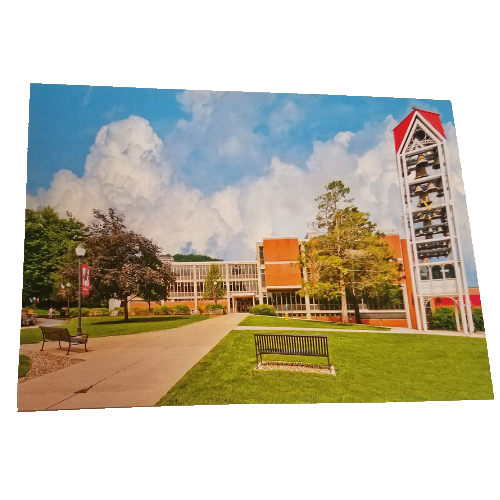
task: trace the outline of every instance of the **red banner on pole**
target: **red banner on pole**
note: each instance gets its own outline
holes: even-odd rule
[[[89,295],[90,285],[90,269],[88,265],[82,264],[82,288],[81,293],[84,295]]]

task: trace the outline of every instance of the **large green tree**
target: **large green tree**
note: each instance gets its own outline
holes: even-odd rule
[[[175,279],[171,268],[169,265],[163,264],[159,269],[147,269],[144,279],[139,285],[138,294],[144,301],[148,303],[148,310],[151,310],[151,302],[159,303],[163,300],[167,299],[169,294],[170,285]]]
[[[315,200],[319,202],[316,221],[310,226],[319,232],[318,236],[305,243],[304,250],[297,261],[307,269],[307,278],[302,281],[303,288],[301,293],[328,300],[341,299],[342,324],[348,324],[347,295],[352,295],[356,305],[356,321],[360,322],[358,303],[363,294],[374,294],[399,280],[399,267],[381,233],[376,230],[376,225],[369,221],[369,214],[361,212],[352,204],[353,200],[346,197],[351,190],[340,181],[335,181],[326,186],[326,192]]]
[[[170,285],[176,278],[170,267],[162,264],[160,257],[160,248],[149,239],[126,228],[123,216],[117,214],[115,209],[109,208],[107,213],[99,210],[93,210],[94,220],[87,229],[88,234],[85,245],[87,251],[84,260],[90,267],[91,284],[90,289],[90,297],[96,300],[106,300],[113,298],[121,300],[124,305],[125,321],[128,321],[128,302],[132,298],[140,295],[141,289],[153,284],[164,290],[166,299]],[[61,278],[70,281],[72,276],[74,266],[61,270]]]
[[[205,279],[204,285],[204,289],[203,298],[207,300],[215,300],[215,304],[217,304],[217,300],[223,299],[226,295],[226,291],[223,283],[221,279],[221,276],[219,268],[217,264],[211,264],[211,265]],[[215,290],[215,297],[214,294],[214,288]]]
[[[28,303],[30,298],[36,297],[43,301],[48,299],[53,290],[57,272],[67,259],[69,254],[77,243],[85,238],[85,225],[70,213],[66,212],[66,218],[61,217],[50,206],[37,210],[25,209],[25,236],[23,274],[23,303]]]

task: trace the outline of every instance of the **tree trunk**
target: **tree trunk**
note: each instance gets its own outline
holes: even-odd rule
[[[151,302],[149,299],[148,304],[148,312],[151,312]]]
[[[342,323],[343,325],[347,325],[349,324],[349,320],[347,308],[347,302],[346,291],[345,282],[343,277],[341,277],[339,283],[341,291],[341,305]]]
[[[360,313],[358,301],[355,295],[354,297],[354,303],[355,319],[355,323],[360,324],[362,323]]]
[[[128,312],[128,298],[129,297],[125,298],[124,313],[124,321],[127,322],[129,321]]]

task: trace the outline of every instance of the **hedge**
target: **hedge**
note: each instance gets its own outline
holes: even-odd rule
[[[136,308],[131,308],[131,313],[136,316],[146,316],[150,314],[149,310],[144,308],[134,307]]]
[[[455,312],[453,307],[449,306],[440,306],[436,307],[430,318],[429,325],[429,329],[440,330],[445,330],[456,331],[457,327],[455,317]],[[475,331],[484,332],[484,322],[482,310],[482,307],[473,307],[473,320]]]
[[[175,314],[181,315],[190,314],[191,310],[190,310],[189,306],[185,305],[176,305],[175,308]]]
[[[105,316],[109,315],[109,311],[110,312],[108,308],[94,308],[89,310],[89,316],[96,316],[94,317],[101,316]]]
[[[250,314],[260,315],[273,316],[277,316],[277,314],[273,306],[264,304],[261,304],[250,308],[249,313],[250,311]]]
[[[476,332],[477,331],[485,332],[484,326],[484,322],[482,310],[482,307],[474,307],[473,310],[473,321]]]
[[[79,312],[78,308],[70,308],[69,311],[69,316],[72,317],[78,317]],[[81,310],[81,315],[82,317],[86,317],[89,316],[90,309],[86,307],[82,307]]]

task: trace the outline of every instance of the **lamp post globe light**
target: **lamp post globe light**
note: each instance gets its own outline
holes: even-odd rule
[[[79,259],[79,284],[78,307],[78,317],[77,336],[82,335],[81,322],[81,309],[82,287],[82,264],[81,260],[85,255],[86,251],[85,247],[80,243],[76,248],[76,254]]]

